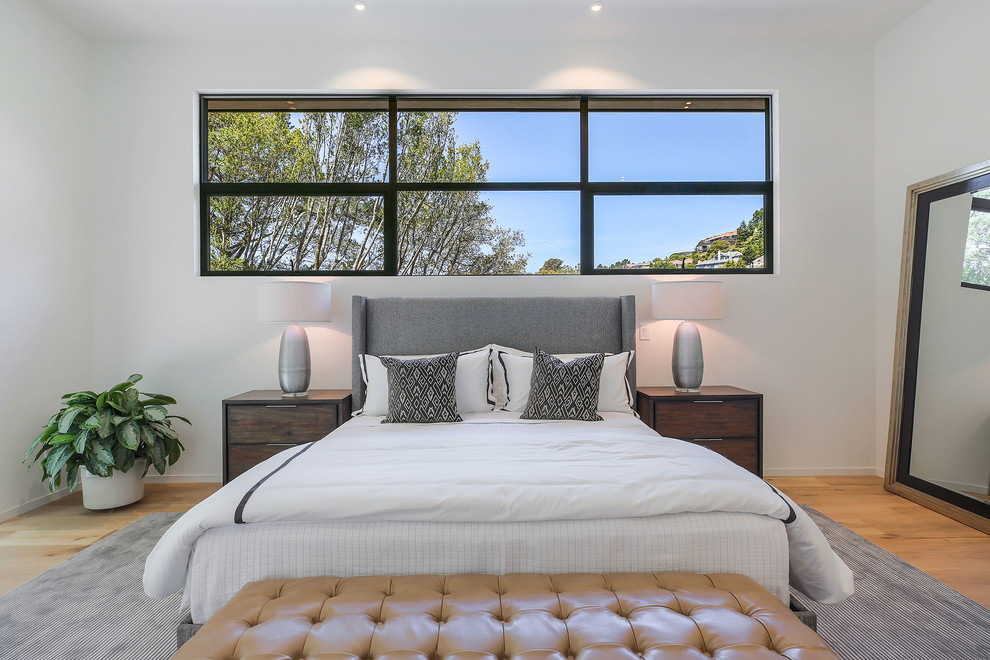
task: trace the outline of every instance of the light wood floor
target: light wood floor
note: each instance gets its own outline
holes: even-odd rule
[[[0,524],[0,593],[5,593],[123,527],[151,512],[162,511],[184,512],[219,488],[219,483],[197,484],[146,484],[145,497],[137,503],[109,512],[87,511],[82,505],[82,497],[80,491]]]
[[[884,490],[880,477],[848,476],[823,477],[779,477],[767,479],[801,505],[807,504],[986,607],[990,608],[990,536]]]
[[[881,478],[843,475],[839,477],[782,477],[768,479],[799,503],[809,505],[985,606],[990,607],[990,537],[883,490]],[[0,524],[0,593],[4,593],[124,526],[153,511],[184,511],[217,489],[219,484],[149,484],[142,502],[109,513],[89,512],[82,507],[81,495],[77,493]]]

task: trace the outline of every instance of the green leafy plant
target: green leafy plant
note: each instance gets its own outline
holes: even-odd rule
[[[38,435],[25,455],[24,463],[34,454],[31,467],[39,460],[43,470],[42,481],[47,480],[52,493],[61,485],[63,467],[69,491],[74,490],[80,482],[79,468],[83,466],[95,476],[110,477],[114,470],[129,471],[139,459],[145,459],[144,477],[152,466],[161,474],[178,459],[184,448],[170,422],[175,418],[191,425],[187,418],[168,414],[166,406],[176,404],[175,399],[166,395],[140,392],[134,387],[144,376],[134,373],[125,381],[99,394],[91,391],[83,391],[62,395],[63,408],[50,418],[43,431]]]

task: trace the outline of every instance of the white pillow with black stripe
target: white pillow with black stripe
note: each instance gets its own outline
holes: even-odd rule
[[[387,370],[388,386],[388,413],[381,423],[428,423],[459,422],[463,420],[457,411],[455,379],[458,353],[454,352],[446,355],[408,360],[386,357],[380,359]]]
[[[500,409],[515,412],[524,410],[529,400],[530,386],[533,367],[533,356],[498,351],[492,355],[496,365],[492,376],[500,381],[498,389],[502,396]],[[598,406],[598,412],[619,412],[635,414],[635,400],[633,391],[627,377],[627,371],[635,351],[625,351],[614,355],[605,354],[600,383]],[[586,357],[594,354],[566,355],[554,355],[565,362],[578,357]]]
[[[595,421],[604,421],[597,413],[600,380],[605,357],[602,353],[565,362],[537,348],[534,355],[531,382],[528,402],[520,418],[533,419]]]
[[[495,404],[489,402],[488,395],[489,367],[489,346],[459,353],[455,383],[458,412],[462,414],[471,413],[490,412]],[[378,356],[366,354],[359,354],[359,361],[365,386],[365,399],[362,409],[355,411],[353,415],[384,416],[388,411],[388,387],[387,370],[381,361],[382,357],[391,357],[402,360],[408,360],[426,357],[435,357],[439,355],[408,355]]]

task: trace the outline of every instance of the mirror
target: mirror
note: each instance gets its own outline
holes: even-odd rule
[[[884,486],[889,490],[990,534],[990,161],[910,186],[908,193],[898,315],[889,443]]]

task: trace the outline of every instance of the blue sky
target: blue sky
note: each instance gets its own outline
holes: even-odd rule
[[[764,119],[761,113],[622,113],[593,113],[589,119],[590,180],[595,181],[716,181],[764,180]],[[596,198],[596,263],[610,264],[623,258],[639,262],[693,248],[698,240],[736,228],[741,221],[750,219],[754,211],[762,207],[762,198],[750,196],[659,196],[613,197]],[[483,156],[489,161],[488,181],[579,181],[579,116],[575,113],[460,112],[455,126],[461,143],[479,140]],[[523,230],[528,242],[524,251],[533,253],[527,268],[533,273],[549,258],[556,257],[573,266],[579,259],[579,195],[575,192],[503,192],[483,194],[494,206],[494,214],[501,226]]]

